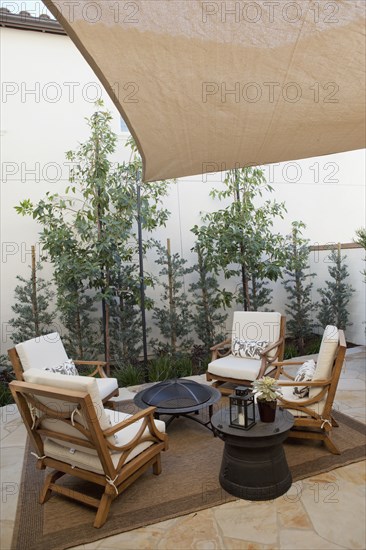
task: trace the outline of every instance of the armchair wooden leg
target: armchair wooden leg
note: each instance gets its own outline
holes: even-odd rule
[[[154,475],[158,475],[160,474],[162,470],[161,463],[161,454],[157,455],[155,463],[153,465],[153,473]]]
[[[45,482],[41,491],[39,499],[40,504],[44,504],[47,500],[48,501],[52,494],[52,486],[58,479],[64,475],[65,475],[64,472],[63,472],[55,470],[49,474],[46,478]]]
[[[339,423],[335,420],[333,416],[331,416],[331,423],[333,427],[339,427]]]
[[[113,500],[113,495],[109,494],[106,492],[108,488],[106,488],[106,490],[102,496],[100,502],[96,516],[94,522],[94,526],[95,528],[99,528],[103,526],[106,521],[110,508],[111,504]]]
[[[327,434],[324,437],[324,443],[327,448],[331,453],[340,455],[341,453],[337,447],[329,437]]]

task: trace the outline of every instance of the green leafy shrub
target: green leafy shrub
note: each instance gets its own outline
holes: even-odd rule
[[[133,386],[141,384],[144,380],[144,376],[142,368],[138,365],[133,365],[126,363],[128,364],[114,366],[113,376],[117,379],[119,387],[124,387]]]
[[[9,382],[14,379],[14,377],[11,364],[6,355],[1,354],[0,357],[0,407],[7,405],[14,402],[11,392],[9,388]]]
[[[160,355],[150,361],[148,372],[148,377],[151,382],[155,382],[167,380],[174,377],[173,361],[171,355]]]

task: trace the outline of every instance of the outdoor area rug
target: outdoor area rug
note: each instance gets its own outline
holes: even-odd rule
[[[143,475],[113,502],[106,524],[100,530],[92,527],[96,510],[57,495],[41,506],[38,502],[38,496],[45,474],[35,469],[35,459],[30,453],[31,449],[27,445],[12,547],[18,550],[58,550],[87,543],[119,533],[228,502],[236,499],[221,489],[218,479],[224,443],[218,438],[214,438],[210,431],[196,423],[181,417],[168,426],[169,450],[162,454],[162,474],[155,477],[150,470]],[[341,426],[334,429],[332,438],[341,451],[342,455],[331,455],[320,442],[301,440],[288,440],[284,445],[287,458],[294,481],[319,474],[365,458],[365,425],[339,413],[334,413]],[[65,482],[79,490],[84,482],[65,476]],[[89,494],[94,488],[88,483]]]

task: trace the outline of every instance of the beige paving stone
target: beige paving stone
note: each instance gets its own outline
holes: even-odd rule
[[[84,545],[72,547],[72,550],[79,550],[83,549],[92,550],[96,549],[101,550],[105,550],[119,548],[122,550],[134,550],[157,548],[157,546],[151,546],[151,540],[154,539],[155,543],[164,535],[178,523],[184,520],[185,516],[166,520],[162,522],[130,531],[122,533],[109,537]]]
[[[347,390],[343,390],[336,394],[336,401],[342,403],[347,404],[351,407],[359,406],[360,407],[365,405],[366,401],[366,391]]]
[[[246,541],[255,543],[272,545],[276,543],[277,533],[276,503],[271,501],[265,502],[238,501],[233,504],[228,504],[219,510],[215,510],[215,518],[222,532],[225,537],[232,537]]]
[[[157,547],[160,550],[167,550],[171,549],[178,550],[187,550],[191,549],[204,550],[218,550],[223,548],[223,541],[214,514],[213,509],[207,509],[194,514],[190,514],[166,533],[162,538]]]
[[[159,541],[163,535],[162,530],[143,528],[138,530],[125,533],[102,539],[98,541],[78,547],[74,547],[74,550],[78,549],[93,550],[150,550],[153,548],[158,548]]]
[[[357,486],[362,488],[362,483],[366,481],[366,460],[348,465],[342,468],[339,468],[333,471],[336,478],[345,480],[350,482]]]
[[[366,385],[365,381],[357,378],[347,378],[349,379],[342,378],[338,383],[338,390],[336,391],[353,391],[351,390],[360,391],[365,391],[366,387]]]
[[[24,447],[13,447],[6,447],[1,449],[1,499],[0,514],[1,520],[14,520],[16,511],[18,496],[20,488],[21,472],[23,461],[24,451]]]
[[[321,537],[311,530],[306,530],[302,531],[284,529],[280,531],[280,539],[279,548],[282,550],[327,550],[344,548]]]
[[[353,415],[352,418],[353,418],[358,421],[362,423],[366,423],[366,420],[364,416]]]
[[[346,479],[336,475],[333,470],[332,476],[317,476],[309,480],[304,480],[304,490],[301,497],[302,502],[317,534],[324,539],[334,544],[352,549],[365,548],[366,537],[365,530],[366,506],[364,485],[358,481]]]
[[[352,418],[356,418],[361,421],[366,422],[366,409],[362,407],[351,407],[347,408],[346,414],[352,417]]]
[[[276,550],[279,546],[260,544],[227,537],[224,537],[223,540],[224,543],[223,550]]]
[[[27,435],[26,429],[23,423],[19,420],[20,421],[16,425],[12,426],[12,429],[3,431],[3,436],[1,440],[1,448],[10,447],[25,447]]]
[[[17,429],[21,425],[23,425],[20,415],[17,408],[13,405],[8,405],[8,406],[0,408],[0,438],[1,440],[5,437],[10,433]]]
[[[301,501],[301,492],[289,491],[286,495],[276,499],[276,503],[279,526],[289,529],[312,529],[312,524],[305,510]]]
[[[11,544],[13,533],[14,525],[14,521],[8,520],[1,520],[0,525],[0,546],[1,550],[11,550]]]

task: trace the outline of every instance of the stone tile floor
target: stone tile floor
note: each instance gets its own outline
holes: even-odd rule
[[[197,549],[201,550],[278,549],[300,550],[315,549],[366,549],[366,503],[365,490],[366,470],[364,461],[294,483],[287,494],[271,502],[251,502],[239,500],[135,530],[73,548],[106,550],[110,549],[131,550],[145,549],[178,550]],[[1,408],[0,436],[1,440],[1,512],[0,516],[1,550],[10,550],[24,453],[26,434],[15,405]],[[336,394],[335,408],[366,424],[366,412],[365,369],[366,347],[358,347],[347,350],[346,360]],[[122,399],[130,396],[129,392],[123,391]],[[203,377],[194,377],[203,382]]]

